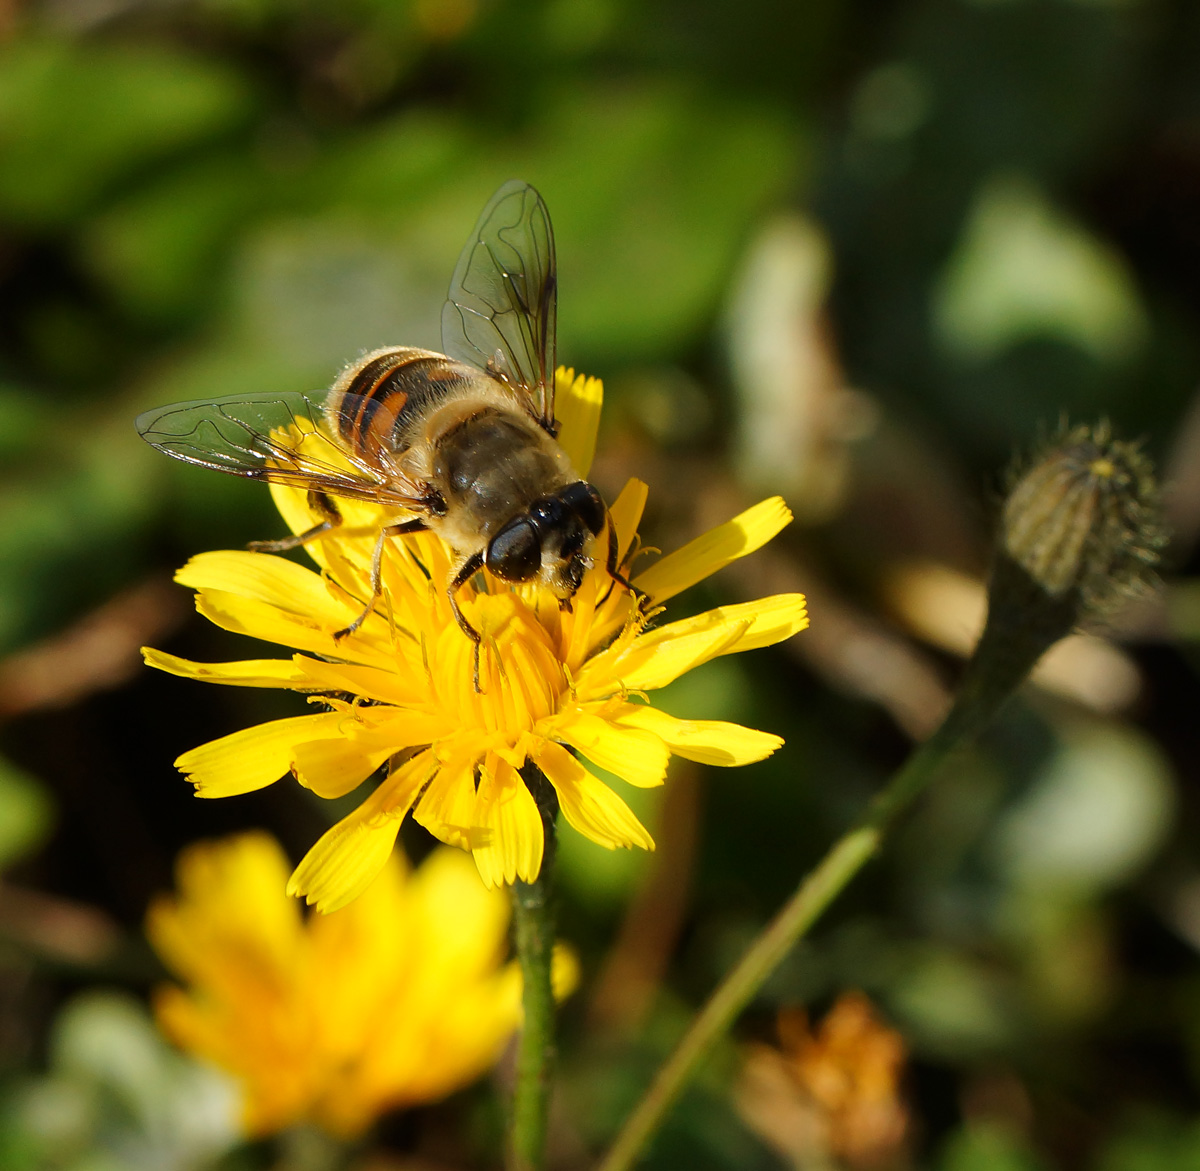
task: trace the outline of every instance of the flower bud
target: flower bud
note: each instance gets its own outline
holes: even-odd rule
[[[1107,423],[1064,429],[1016,479],[1006,501],[988,591],[988,620],[963,680],[954,713],[955,722],[981,727],[990,713],[1020,683],[1047,649],[1082,623],[1102,617],[1118,602],[1148,584],[1165,537],[1160,517],[1159,495],[1150,463],[1137,444],[1113,440]]]
[[[1114,603],[1144,585],[1165,541],[1160,515],[1159,494],[1150,462],[1136,443],[1114,440],[1106,422],[1093,427],[1079,426],[1063,432],[1016,481],[1003,508],[1002,548],[1052,600],[1074,600],[1078,619],[1103,615]]]

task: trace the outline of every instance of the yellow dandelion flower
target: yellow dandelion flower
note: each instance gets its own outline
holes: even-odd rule
[[[365,889],[392,851],[401,820],[409,813],[441,841],[471,851],[486,885],[537,878],[544,847],[542,817],[518,770],[530,763],[549,778],[565,821],[601,846],[654,848],[652,838],[620,796],[590,772],[586,761],[637,787],[662,785],[671,754],[727,767],[762,760],[783,743],[777,736],[724,722],[677,719],[651,705],[645,695],[715,657],[777,643],[808,625],[803,595],[778,595],[659,625],[661,603],[774,537],[791,517],[781,498],[763,502],[657,562],[632,579],[640,598],[615,584],[601,564],[588,570],[568,609],[537,585],[512,585],[480,575],[457,595],[464,615],[482,637],[479,691],[473,685],[474,646],[457,625],[445,593],[453,555],[432,532],[416,533],[388,541],[382,565],[383,594],[359,628],[339,639],[371,595],[372,556],[382,513],[371,503],[338,501],[346,523],[305,546],[321,572],[273,554],[234,550],[200,554],[175,579],[197,590],[197,609],[222,628],[298,649],[293,658],[200,664],[147,648],[146,662],[177,675],[220,683],[304,691],[325,710],[254,726],[191,750],[175,761],[203,797],[225,797],[262,788],[289,774],[323,798],[343,797],[386,765],[386,776],[360,806],[321,838],[293,873],[288,889],[326,912],[343,906]],[[561,442],[584,477],[592,458],[602,396],[600,381],[559,370],[556,398]],[[626,573],[638,548],[636,532],[646,498],[646,485],[631,480],[609,511]],[[322,519],[302,490],[272,484],[273,497],[292,532],[306,532]]]
[[[163,986],[155,996],[154,1011],[163,1031],[181,1047],[227,1071],[241,1087],[243,1128],[249,1137],[263,1136],[300,1122],[313,1122],[336,1136],[353,1137],[387,1109],[437,1100],[473,1081],[492,1065],[521,1018],[521,978],[515,964],[503,964],[509,914],[506,898],[481,886],[466,856],[443,847],[411,874],[397,851],[355,903],[332,915],[305,918],[298,904],[284,893],[289,865],[276,841],[257,832],[190,847],[178,859],[176,895],[159,897],[148,912],[147,935],[167,967],[189,987]],[[564,952],[555,956],[555,990],[564,995],[576,982],[575,962]],[[445,922],[453,921],[461,930],[446,932]]]

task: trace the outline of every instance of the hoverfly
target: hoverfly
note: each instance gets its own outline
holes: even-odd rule
[[[475,645],[475,684],[478,691],[480,637],[456,601],[459,589],[483,568],[504,582],[543,584],[567,607],[593,560],[594,543],[608,526],[607,571],[614,581],[631,588],[616,566],[616,545],[606,505],[595,488],[579,476],[557,439],[554,398],[557,283],[554,239],[549,214],[539,193],[527,183],[509,180],[488,201],[457,263],[442,314],[442,353],[402,346],[373,350],[346,368],[327,392],[266,394],[162,406],[138,416],[136,428],[151,445],[176,459],[235,475],[306,489],[321,523],[295,536],[252,544],[260,552],[292,549],[333,530],[343,521],[336,498],[370,501],[395,514],[379,531],[372,560],[372,597],[340,638],[359,628],[380,596],[383,552],[388,538],[427,529],[442,538],[455,554],[454,570],[445,587],[456,622]],[[313,432],[341,458],[323,459],[314,453]]]

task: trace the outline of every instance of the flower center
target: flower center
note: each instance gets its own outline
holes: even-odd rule
[[[454,624],[445,626],[439,634],[436,649],[437,665],[432,673],[437,703],[456,718],[462,728],[475,728],[488,733],[500,731],[513,738],[532,729],[537,721],[553,714],[567,685],[565,672],[547,633],[534,614],[511,592],[484,594],[461,602],[465,617],[481,635],[479,655],[479,692],[474,689],[475,644]]]

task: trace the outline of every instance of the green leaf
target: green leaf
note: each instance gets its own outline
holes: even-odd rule
[[[107,209],[88,229],[84,241],[85,260],[127,308],[152,320],[168,319],[200,309],[218,276],[235,234],[262,200],[262,176],[247,159],[221,156],[187,164],[156,183],[141,187],[128,198]]]
[[[955,1134],[946,1145],[942,1158],[938,1165],[938,1171],[1044,1171],[1044,1164],[1032,1154],[1018,1136],[999,1124],[974,1123]]]
[[[542,189],[554,216],[562,289],[560,301],[560,354],[620,353],[648,359],[673,354],[692,340],[717,309],[737,255],[756,219],[777,205],[802,168],[800,129],[771,108],[710,100],[684,87],[656,86],[617,88],[604,86],[564,94],[550,105],[552,113],[536,145],[516,171]]]
[[[935,307],[937,326],[943,344],[953,353],[971,360],[991,359],[1018,342],[1033,337],[1052,337],[1074,344],[1101,361],[1121,361],[1132,355],[1146,340],[1148,322],[1131,273],[1120,256],[1049,203],[1037,186],[1024,177],[1001,174],[983,184],[961,240],[943,275]]]
[[[0,756],[0,870],[4,869],[35,849],[45,840],[53,821],[53,808],[51,798],[41,783]]]
[[[1200,1171],[1200,1124],[1195,1121],[1181,1122],[1168,1117],[1153,1115],[1137,1119],[1126,1125],[1111,1142],[1097,1162],[1097,1171]]]
[[[244,117],[249,105],[247,87],[232,70],[161,47],[77,44],[52,39],[14,39],[0,54],[0,212],[20,222],[41,227],[65,221],[88,206],[124,173],[168,151],[226,130]]]

